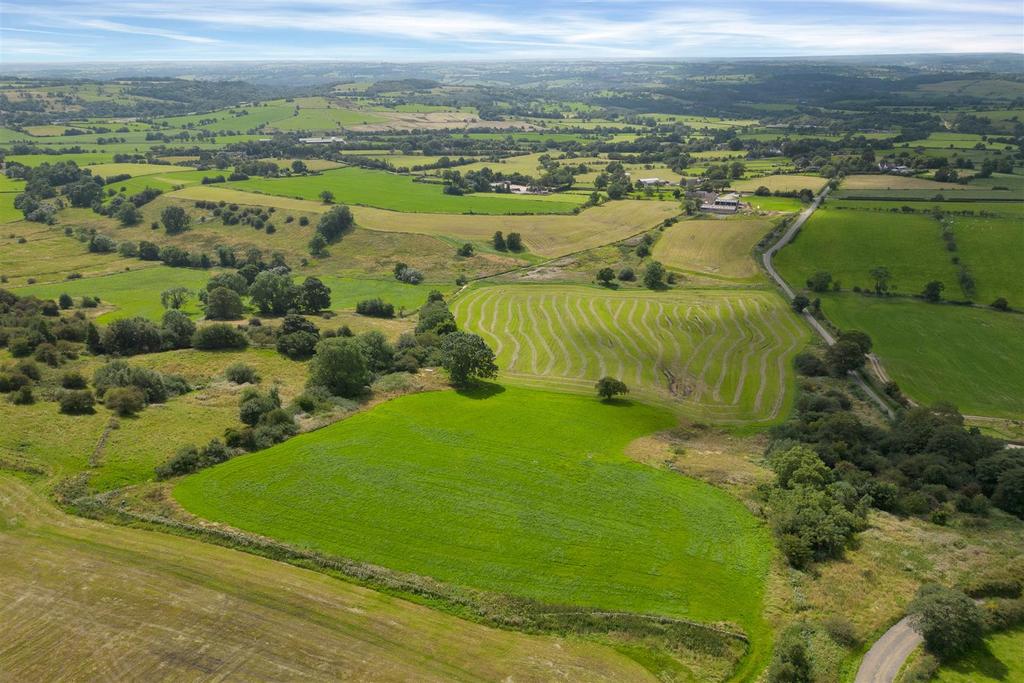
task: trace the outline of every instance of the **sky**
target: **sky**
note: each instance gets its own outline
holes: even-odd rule
[[[731,0],[719,3],[691,0],[523,0],[512,2],[443,2],[436,0],[81,0],[1,0],[0,5],[0,63],[189,60],[306,60],[401,61],[523,59],[665,59],[955,52],[1024,52],[1024,0]]]

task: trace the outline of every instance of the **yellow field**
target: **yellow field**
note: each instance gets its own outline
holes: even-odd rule
[[[752,192],[763,185],[772,191],[799,191],[806,188],[816,193],[826,186],[827,179],[819,176],[797,175],[771,175],[758,178],[730,181],[730,187],[735,190],[745,192]]]
[[[942,183],[927,179],[890,175],[851,175],[846,177],[840,185],[840,189],[892,189],[896,190],[907,189],[932,189],[936,190],[957,189],[965,189],[965,186],[952,183]]]
[[[308,169],[315,172],[327,170],[340,167],[342,164],[333,161],[322,159],[302,159]],[[290,169],[294,159],[265,158],[260,161],[276,163],[280,169]]]
[[[359,226],[370,230],[413,233],[436,236],[444,236],[483,243],[490,240],[495,231],[520,232],[527,247],[534,254],[551,258],[621,240],[653,227],[665,219],[678,214],[680,208],[673,202],[643,201],[618,201],[585,210],[577,215],[543,215],[521,216],[405,213],[360,206],[351,207]],[[179,190],[166,196],[182,199],[224,201],[245,205],[269,206],[292,211],[323,213],[331,207],[319,202],[245,192],[223,188],[196,185]]]
[[[532,253],[551,258],[621,240],[653,227],[679,212],[678,205],[673,202],[645,201],[617,201],[588,209],[577,215],[491,216],[400,213],[364,207],[352,207],[359,227],[376,230],[417,233],[450,237],[479,242],[488,242],[495,231],[520,232],[527,247]]]
[[[186,166],[173,166],[157,164],[135,163],[108,163],[88,166],[94,175],[103,176],[110,176],[128,174],[133,177],[194,170],[194,167]]]
[[[609,648],[581,641],[521,634],[486,627],[310,571],[190,539],[150,531],[112,526],[60,513],[25,484],[11,476],[0,476],[0,623],[4,624],[4,646],[0,654],[0,671],[10,680],[192,680],[205,679],[276,680],[321,679],[423,681],[524,679],[529,680],[650,680],[650,675],[635,662]]]
[[[669,267],[715,277],[746,279],[755,277],[759,271],[751,253],[757,242],[770,230],[771,221],[767,219],[732,218],[728,219],[706,219],[682,221],[666,229],[653,248],[653,256]]]

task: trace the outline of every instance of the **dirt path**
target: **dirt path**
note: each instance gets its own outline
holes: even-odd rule
[[[907,658],[922,642],[922,637],[911,627],[909,617],[904,617],[887,631],[872,646],[864,657],[855,679],[855,683],[891,683],[902,667]]]

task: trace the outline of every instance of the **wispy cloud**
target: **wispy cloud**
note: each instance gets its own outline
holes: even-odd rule
[[[1020,28],[1024,18],[1021,0],[846,0],[742,0],[716,7],[690,0],[650,0],[640,3],[622,0],[523,0],[519,3],[443,5],[435,0],[311,0],[181,0],[171,3],[148,0],[107,0],[102,3],[83,3],[76,0],[8,0],[1,10],[5,25],[25,31],[117,33],[125,37],[118,45],[95,49],[98,39],[75,42],[83,54],[106,51],[110,59],[143,59],[177,53],[186,58],[293,58],[378,59],[411,58],[632,57],[655,58],[797,54],[844,54],[872,52],[1024,51]],[[2,54],[13,53],[4,44]]]

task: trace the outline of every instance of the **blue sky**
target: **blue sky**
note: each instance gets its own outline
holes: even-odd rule
[[[0,4],[0,62],[46,62],[246,59],[250,60],[311,59],[394,61],[471,59],[536,59],[555,58],[628,59],[913,53],[918,52],[1024,52],[1024,2],[1020,0],[733,0],[717,3],[688,0],[594,0],[495,2],[441,2],[434,0],[3,0]]]

